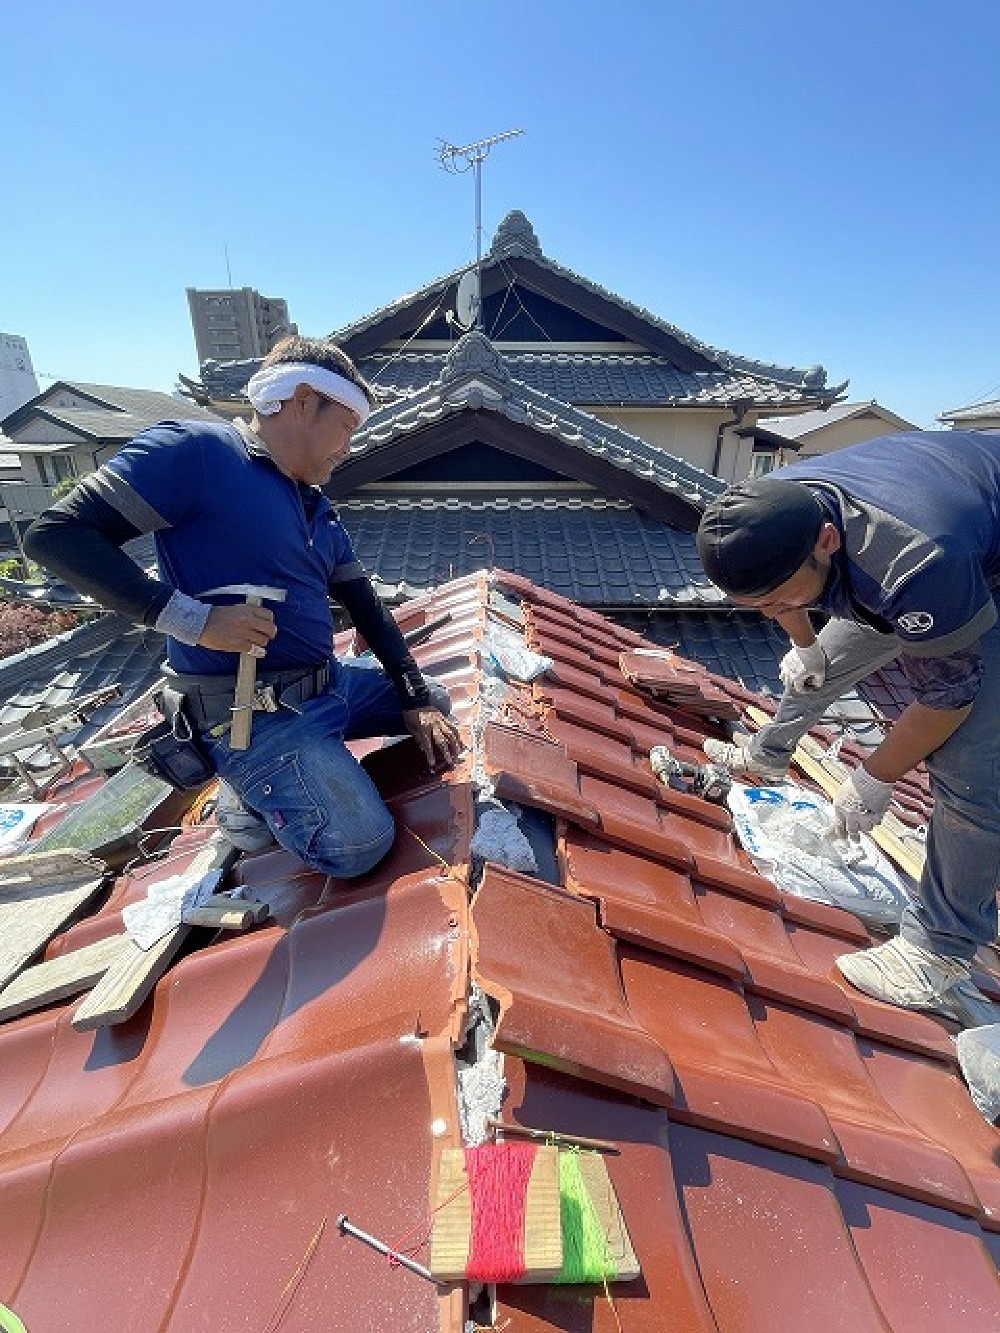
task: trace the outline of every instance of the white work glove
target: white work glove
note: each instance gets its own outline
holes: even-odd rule
[[[824,652],[818,640],[808,647],[793,646],[779,663],[779,675],[786,691],[800,693],[819,688],[825,682],[827,660]]]
[[[879,780],[871,776],[864,767],[859,766],[852,771],[835,794],[833,801],[834,816],[837,835],[858,842],[862,833],[869,833],[881,822],[889,807],[894,784]]]

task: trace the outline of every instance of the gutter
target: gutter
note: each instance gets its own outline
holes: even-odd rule
[[[728,428],[740,425],[747,413],[754,406],[753,399],[738,399],[729,405],[733,413],[733,420],[721,422],[717,430],[715,449],[712,470],[712,476],[719,477],[724,435]]]

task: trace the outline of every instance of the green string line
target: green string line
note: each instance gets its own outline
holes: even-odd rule
[[[560,1205],[563,1246],[563,1264],[559,1274],[554,1280],[557,1284],[596,1283],[615,1280],[618,1270],[609,1246],[608,1238],[594,1208],[579,1168],[579,1151],[558,1152]]]
[[[0,1303],[0,1329],[5,1333],[27,1333],[25,1326],[21,1320],[6,1306]]]

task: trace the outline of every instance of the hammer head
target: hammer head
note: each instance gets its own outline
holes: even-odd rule
[[[284,589],[264,585],[244,584],[238,584],[218,587],[204,591],[198,596],[227,595],[233,595],[256,598],[260,600],[273,600],[282,603],[286,598],[288,592]]]

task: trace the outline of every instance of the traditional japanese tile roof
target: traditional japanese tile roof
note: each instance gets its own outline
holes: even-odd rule
[[[725,598],[703,573],[692,535],[648,518],[630,506],[595,499],[450,501],[393,498],[339,502],[338,511],[365,568],[377,579],[381,591],[396,590],[412,596],[467,573],[493,565],[513,567],[537,584],[585,605],[611,607],[718,606]]]
[[[672,365],[666,358],[644,354],[613,353],[520,352],[504,350],[503,357],[515,377],[527,385],[569,404],[599,407],[720,407],[745,399],[765,410],[789,404],[788,388],[766,376],[735,369],[690,372]],[[358,364],[363,374],[379,387],[405,394],[419,390],[439,377],[449,353],[443,351],[390,353],[365,356]],[[246,401],[245,386],[261,361],[204,364],[201,369],[201,382],[214,400]]]
[[[562,283],[560,300],[572,290],[598,300],[602,308],[629,318],[635,331],[652,333],[676,353],[683,364],[636,346],[632,351],[548,352],[542,342],[535,351],[506,351],[505,359],[516,379],[568,404],[594,406],[727,407],[738,401],[766,409],[794,408],[835,401],[846,386],[827,387],[824,368],[783,367],[713,348],[641,307],[545,257],[529,221],[516,210],[500,223],[483,268],[510,275],[509,263],[526,260],[536,275]],[[363,372],[378,385],[406,393],[422,389],[440,375],[447,351],[417,348],[403,352],[363,350],[358,359]],[[413,307],[421,317],[466,271],[460,268],[332,333],[330,339],[346,345]],[[213,400],[232,401],[245,397],[245,385],[260,361],[207,362],[200,367],[201,382]]]
[[[1000,1320],[1000,1137],[978,1114],[958,1073],[949,1024],[867,999],[840,979],[832,960],[870,938],[848,913],[778,891],[738,849],[726,811],[654,781],[645,754],[656,743],[694,760],[711,722],[641,696],[620,672],[620,653],[646,642],[592,612],[500,571],[459,580],[400,610],[404,629],[448,611],[453,619],[414,651],[423,669],[449,686],[469,750],[454,771],[429,775],[411,742],[371,751],[364,761],[398,821],[394,851],[370,876],[338,886],[281,851],[243,859],[238,878],[271,906],[273,919],[243,935],[196,939],[131,1021],[114,1028],[74,1031],[72,999],[0,1024],[0,1296],[30,1328],[96,1333],[141,1316],[141,1327],[468,1331],[463,1290],[438,1289],[335,1231],[337,1214],[421,1260],[430,1220],[429,1190],[436,1151],[471,1136],[477,1119],[455,1090],[502,1053],[502,1119],[527,1128],[610,1139],[620,1150],[605,1159],[642,1271],[641,1280],[601,1287],[499,1286],[495,1325],[527,1330],[620,1329],[624,1333],[774,1333],[775,1329],[888,1333],[994,1327]],[[58,956],[121,930],[121,912],[156,876],[184,869],[212,823],[179,834],[165,869],[153,862],[117,879],[105,905],[58,936],[48,952]],[[517,803],[540,869],[531,876],[490,860],[474,868],[469,845],[484,782],[496,800]],[[495,616],[553,664],[533,685],[499,684],[486,670]],[[737,705],[755,697],[713,677]]]
[[[686,371],[671,365],[665,358],[641,354],[613,353],[559,353],[503,351],[504,360],[518,381],[570,404],[607,407],[722,407],[742,398],[764,409],[788,403],[787,389],[764,376],[734,370]],[[447,353],[423,353],[383,354],[362,359],[362,372],[379,386],[408,392],[422,387],[441,372]]]
[[[485,262],[486,266],[503,266],[506,260],[523,259],[556,276],[569,280],[573,285],[596,295],[611,305],[638,318],[720,369],[764,379],[801,393],[802,398],[822,396],[826,385],[826,372],[818,366],[807,369],[778,366],[738,355],[712,347],[641,307],[616,295],[599,284],[556,263],[544,255],[533,229],[524,214],[515,209],[500,223]],[[346,343],[363,331],[376,326],[391,315],[445,290],[461,276],[463,269],[458,269],[332,333],[330,338],[340,343]]]
[[[103,614],[92,621],[0,661],[0,730],[20,717],[27,705],[37,709],[59,705],[70,699],[93,695],[113,685],[120,690],[120,698],[95,711],[82,726],[66,733],[59,739],[78,747],[125,706],[149,689],[160,677],[166,647],[164,637],[154,631],[135,627],[117,615]],[[31,767],[51,767],[51,757],[41,745],[23,757]],[[0,775],[9,776],[10,760],[0,756]]]
[[[351,440],[351,460],[466,410],[499,413],[514,423],[548,435],[624,471],[647,480],[689,506],[695,516],[711,498],[721,493],[725,484],[699,468],[636,436],[529,386],[516,379],[493,344],[480,333],[468,333],[450,351],[439,379],[399,401],[378,407]]]

